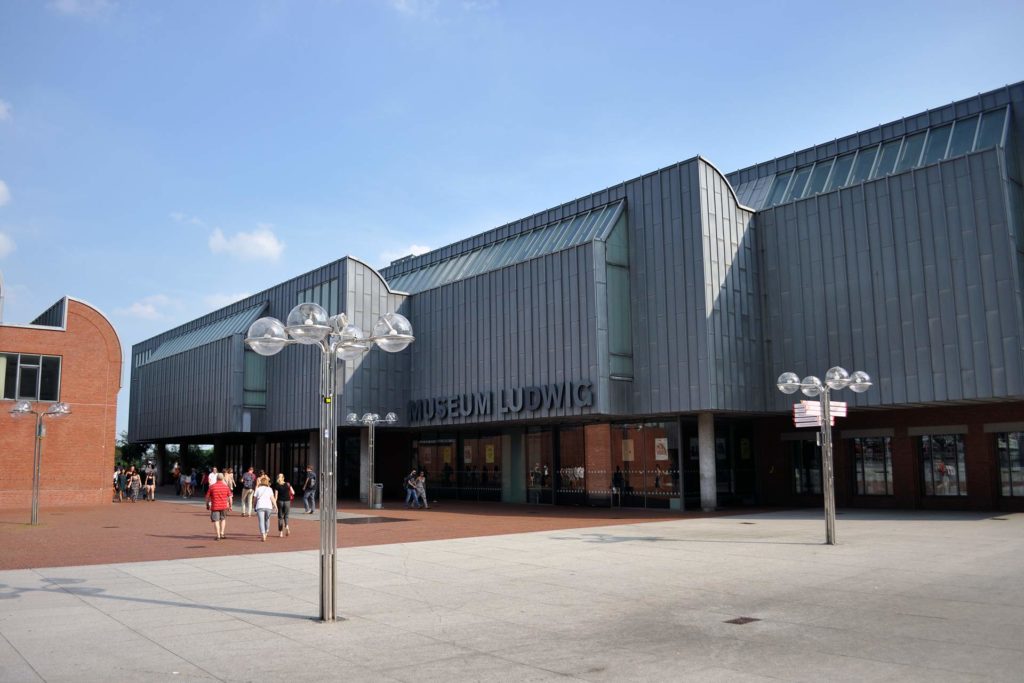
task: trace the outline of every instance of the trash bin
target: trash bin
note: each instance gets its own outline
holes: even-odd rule
[[[372,509],[382,509],[383,484],[379,483],[374,483],[372,489]]]

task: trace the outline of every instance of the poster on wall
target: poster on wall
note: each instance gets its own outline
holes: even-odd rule
[[[441,448],[442,456],[444,464],[451,464],[452,457],[451,450],[451,446],[445,446]]]
[[[655,460],[666,461],[669,459],[668,446],[668,439],[663,437],[664,438],[655,438],[654,440]]]
[[[622,460],[625,462],[630,462],[634,460],[634,454],[633,441],[630,439],[626,439],[622,441]]]
[[[464,447],[464,462],[468,464],[472,462],[472,446],[467,443]]]
[[[489,444],[485,446],[485,462],[488,464],[495,464],[495,449],[493,444]]]

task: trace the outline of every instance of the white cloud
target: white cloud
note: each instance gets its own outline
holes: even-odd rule
[[[224,252],[243,260],[267,260],[276,261],[284,250],[285,244],[277,238],[271,229],[273,226],[269,224],[258,224],[257,229],[251,232],[238,232],[230,237],[226,237],[220,228],[215,228],[208,241],[209,249],[214,253]]]
[[[0,206],[7,204],[10,200],[10,193],[8,187],[4,181],[0,179]]]
[[[0,259],[4,258],[15,250],[16,246],[13,240],[7,235],[3,233],[0,233]]]
[[[0,100],[0,121],[8,121],[11,117],[11,107],[9,103],[3,100]]]
[[[250,296],[250,293],[246,293],[229,294],[217,293],[206,295],[203,299],[204,304],[207,309],[218,309]]]
[[[182,224],[200,226],[206,226],[205,222],[201,219],[195,216],[190,216],[182,212],[176,212],[171,212],[170,217],[176,222]]]
[[[157,320],[165,318],[168,314],[166,309],[177,303],[168,296],[161,294],[147,296],[138,301],[134,302],[126,308],[115,309],[114,313],[147,320]]]
[[[431,251],[432,247],[420,245],[412,244],[402,249],[385,251],[380,253],[380,260],[386,264],[389,264],[393,261],[400,258],[411,255],[417,256]]]
[[[60,14],[67,16],[73,16],[94,17],[105,13],[111,10],[115,7],[115,3],[110,0],[52,0],[48,6],[53,10]]]

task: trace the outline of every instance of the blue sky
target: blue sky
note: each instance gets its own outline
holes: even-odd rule
[[[399,256],[440,246],[700,153],[726,172],[1024,78],[1024,2],[769,2],[697,3],[664,1],[356,0],[273,2],[130,2],[119,0],[0,1],[0,266],[6,286],[5,322],[27,322],[65,293],[91,302],[111,318],[125,347],[247,295],[349,253],[379,267]],[[128,368],[126,363],[117,430],[127,428]]]

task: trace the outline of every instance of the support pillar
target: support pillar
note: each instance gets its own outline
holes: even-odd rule
[[[712,413],[701,413],[698,417],[698,440],[701,504],[702,511],[714,511],[717,507],[717,485],[714,422],[714,417]]]

